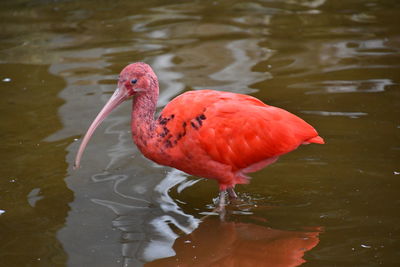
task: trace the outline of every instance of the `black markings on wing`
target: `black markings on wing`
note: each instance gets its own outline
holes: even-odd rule
[[[169,131],[169,130],[165,125],[163,128],[163,132],[159,135],[164,138],[164,137],[168,135]]]
[[[164,125],[166,125],[170,120],[174,119],[175,115],[173,114],[172,114],[168,117],[162,117],[160,114],[160,117],[158,119],[159,124]]]
[[[179,132],[176,137],[176,141],[175,139],[176,142],[180,140],[180,139],[186,135],[186,128],[187,124],[188,123],[184,122],[182,124],[182,130],[183,128],[182,132]]]
[[[163,144],[166,148],[170,148],[172,147],[172,143],[171,141],[172,135],[168,127],[168,123],[176,117],[174,116],[176,115],[172,114],[171,115],[167,117],[163,117],[161,114],[159,118],[158,117],[158,122],[161,127],[162,127],[162,131],[163,132],[159,133],[159,142],[162,142]]]
[[[175,115],[173,114],[168,117],[164,117],[160,116],[158,119],[158,122],[162,128],[162,132],[159,134],[160,140],[166,148],[171,148],[179,142],[187,133],[188,128],[187,130],[188,123],[190,123],[190,125],[193,129],[198,130],[203,126],[203,121],[207,119],[205,115],[203,114],[198,115],[198,116],[191,120],[187,122],[186,121],[182,122],[182,126],[181,131],[177,132],[175,136],[171,134],[169,129],[168,128],[168,122],[174,119]]]
[[[198,115],[194,120],[193,118],[190,123],[193,129],[197,130],[201,127],[202,127],[203,122],[202,121],[206,119],[206,116],[203,114]]]
[[[192,121],[190,123],[193,128],[197,130],[200,128]]]
[[[165,142],[165,147],[167,148],[171,148],[173,146],[170,140],[168,138]]]

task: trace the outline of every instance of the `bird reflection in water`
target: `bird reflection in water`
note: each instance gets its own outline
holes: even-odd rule
[[[306,262],[303,258],[305,252],[309,251],[317,245],[319,241],[318,235],[321,231],[317,228],[312,231],[290,231],[280,230],[249,223],[224,222],[215,217],[209,217],[193,232],[188,235],[183,235],[176,240],[173,249],[177,252],[175,256],[154,261],[146,264],[147,267],[162,266],[271,266],[278,267],[298,266]]]
[[[155,188],[151,202],[156,202],[155,205],[143,206],[130,206],[115,202],[93,199],[95,203],[106,206],[115,212],[117,216],[112,223],[115,228],[121,231],[121,246],[123,261],[123,266],[138,266],[146,262],[146,266],[280,266],[298,266],[305,262],[303,258],[305,252],[310,250],[318,244],[319,240],[318,236],[321,231],[319,227],[302,231],[294,231],[280,230],[260,225],[265,223],[263,218],[254,218],[259,224],[228,221],[221,221],[219,216],[206,216],[201,219],[185,213],[169,195],[170,190],[176,190],[178,194],[187,188],[192,186],[197,180],[188,180],[185,174],[177,170],[172,170]],[[117,186],[113,189],[119,194]]]

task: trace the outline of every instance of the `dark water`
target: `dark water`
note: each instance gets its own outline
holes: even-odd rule
[[[21,1],[0,2],[0,123],[1,127],[0,210],[0,266],[140,266],[146,263],[150,266],[345,266],[400,266],[400,120],[400,2],[396,0],[344,1],[323,0],[247,1]],[[106,120],[90,142],[79,171],[72,171],[72,164],[81,136],[115,88],[117,75],[124,66],[135,61],[144,61],[152,65],[160,80],[161,89],[160,108],[176,95],[186,90],[207,88],[251,94],[270,104],[284,108],[302,117],[316,127],[327,143],[302,147],[266,169],[254,174],[250,185],[238,186],[240,200],[228,207],[225,222],[210,213],[218,193],[216,183],[189,176],[169,168],[158,166],[142,157],[130,139],[130,104],[123,105]]]

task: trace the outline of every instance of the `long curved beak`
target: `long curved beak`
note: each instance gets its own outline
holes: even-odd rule
[[[78,152],[76,156],[74,165],[74,169],[78,169],[80,166],[80,162],[84,151],[86,146],[93,134],[96,129],[102,122],[111,112],[113,110],[120,104],[129,97],[124,91],[118,88],[117,88],[113,95],[111,97],[99,113],[90,126],[85,135],[80,145]]]

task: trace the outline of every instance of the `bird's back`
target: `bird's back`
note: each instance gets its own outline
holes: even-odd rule
[[[268,162],[268,159],[274,159],[295,149],[303,143],[323,143],[323,139],[319,137],[315,129],[310,125],[300,118],[282,109],[267,105],[253,97],[246,95],[209,90],[188,91],[172,100],[162,111],[157,124],[157,137],[154,146],[164,146],[163,154],[157,154],[160,159],[152,158],[162,164],[174,167],[195,175],[211,178],[219,177],[209,177],[203,172],[193,173],[191,165],[201,164],[205,166],[210,162],[218,164],[214,166],[225,166],[232,172],[240,171],[261,162]],[[194,169],[199,170],[198,166]]]

